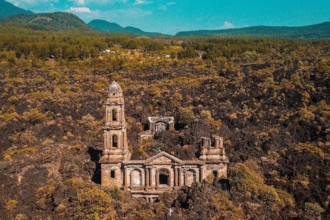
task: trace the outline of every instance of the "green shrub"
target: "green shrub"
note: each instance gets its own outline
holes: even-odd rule
[[[306,202],[304,206],[304,214],[305,214],[307,218],[314,219],[319,218],[321,214],[325,211],[318,203],[314,203]]]

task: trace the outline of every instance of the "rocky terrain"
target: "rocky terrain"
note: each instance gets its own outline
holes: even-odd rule
[[[16,54],[11,54],[6,43],[1,44],[0,66],[0,219],[306,219],[329,218],[329,110],[330,41],[299,41],[248,39],[217,39],[202,40],[186,39],[184,43],[179,41],[149,40],[132,39],[129,46],[117,45],[127,41],[105,38],[105,42],[117,48],[116,53],[97,57],[64,59],[60,57],[46,59],[40,55],[24,55],[24,50],[12,49]],[[107,190],[100,188],[100,173],[98,159],[102,152],[102,126],[104,122],[104,104],[108,85],[113,80],[119,82],[124,91],[130,148],[137,159],[152,155],[158,147],[182,159],[194,157],[198,150],[198,143],[203,133],[211,131],[224,137],[226,150],[231,162],[228,179],[216,179],[171,193],[165,194],[154,204],[132,198],[128,194],[117,189]],[[176,120],[176,132],[163,132],[154,141],[137,145],[138,132],[144,131],[148,116],[152,115],[174,115]],[[151,41],[162,46],[157,49],[143,50],[140,46],[149,45]],[[172,58],[164,58],[163,53],[170,53]],[[3,42],[11,42],[6,37]],[[204,54],[199,59],[198,53]]]

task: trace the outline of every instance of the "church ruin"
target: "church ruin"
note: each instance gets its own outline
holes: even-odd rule
[[[113,81],[109,87],[106,104],[106,123],[104,129],[104,149],[103,154],[100,160],[101,168],[101,183],[102,187],[117,187],[120,189],[130,191],[133,197],[139,197],[146,198],[147,201],[153,201],[162,193],[178,189],[183,186],[190,186],[195,182],[201,182],[209,177],[227,177],[227,167],[229,162],[223,146],[223,138],[215,135],[202,138],[199,158],[191,160],[182,160],[163,151],[145,160],[130,160],[131,153],[128,148],[127,131],[127,125],[125,119],[125,111],[123,91],[117,82]],[[140,138],[152,138],[155,133],[161,131],[168,129],[174,129],[174,117],[149,117],[149,130],[141,134]]]

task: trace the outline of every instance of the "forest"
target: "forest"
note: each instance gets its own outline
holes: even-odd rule
[[[329,132],[330,40],[314,40],[240,37],[143,37],[122,34],[35,31],[17,28],[0,28],[0,215],[5,219],[330,219],[330,186],[329,153],[330,139]],[[198,143],[203,135],[211,132],[224,137],[224,144],[230,161],[228,179],[213,179],[163,195],[154,203],[147,203],[143,200],[131,198],[129,193],[115,189],[109,190],[100,188],[100,173],[98,161],[103,149],[102,129],[104,118],[107,87],[113,79],[117,81],[124,90],[129,143],[133,158],[147,158],[158,148],[182,159],[193,158],[198,150]],[[159,134],[154,141],[138,144],[138,134],[142,132],[147,122],[147,117],[153,115],[174,115],[176,131],[165,131]]]

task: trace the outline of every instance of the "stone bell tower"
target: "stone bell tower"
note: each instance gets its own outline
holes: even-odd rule
[[[109,155],[110,159],[114,161],[120,161],[128,159],[129,154],[128,149],[126,129],[126,125],[124,107],[124,100],[123,93],[121,88],[117,82],[113,81],[109,87],[106,104],[105,103],[106,109],[106,123],[104,129],[104,138],[105,154]]]
[[[107,99],[105,104],[106,108],[106,123],[103,129],[104,133],[104,148],[103,155],[101,159],[101,181],[102,186],[110,187],[111,186],[122,186],[122,172],[121,167],[123,160],[130,160],[130,153],[128,149],[127,135],[124,106],[124,100],[123,93],[121,88],[117,82],[113,81],[110,85],[108,90]]]

